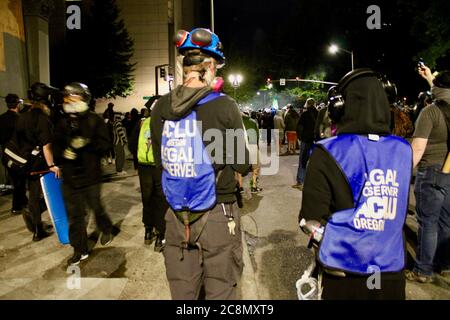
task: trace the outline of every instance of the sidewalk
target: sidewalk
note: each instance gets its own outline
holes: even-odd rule
[[[104,166],[104,182],[102,186],[102,200],[114,223],[120,227],[121,231],[108,246],[102,247],[99,240],[88,259],[80,264],[81,278],[78,286],[77,280],[71,276],[75,269],[68,269],[66,262],[73,252],[70,245],[63,246],[58,242],[56,234],[39,242],[31,242],[32,235],[26,228],[21,216],[10,215],[11,195],[0,197],[0,299],[80,299],[84,300],[95,299],[148,299],[152,300],[171,299],[168,283],[166,278],[163,254],[154,252],[153,247],[144,245],[144,229],[142,223],[142,208],[138,177],[128,161],[127,175],[117,176],[113,165]],[[240,296],[244,299],[256,298],[256,293],[248,250],[244,247],[244,262],[246,266],[240,286]],[[43,213],[43,221],[51,222],[48,213]],[[89,222],[91,233],[94,221]]]

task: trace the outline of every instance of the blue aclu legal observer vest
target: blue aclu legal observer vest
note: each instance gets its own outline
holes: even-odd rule
[[[355,207],[333,213],[325,228],[325,232],[319,251],[319,260],[325,267],[361,274],[370,274],[377,270],[384,272],[397,272],[402,270],[405,262],[403,237],[402,232],[408,206],[410,181],[412,168],[412,150],[409,144],[404,139],[394,136],[381,137],[372,134],[370,139],[366,136],[350,134],[345,134],[318,142],[320,146],[325,149],[334,159],[344,174],[350,186]]]
[[[215,174],[211,160],[203,143],[201,123],[197,119],[197,113],[194,108],[192,112],[183,118],[175,121],[166,120],[164,123],[161,145],[161,158],[163,167],[162,180],[163,191],[170,206],[174,211],[184,211],[197,212],[206,211],[215,206],[216,202]],[[223,95],[215,92],[209,94],[198,102],[196,106],[200,106]]]

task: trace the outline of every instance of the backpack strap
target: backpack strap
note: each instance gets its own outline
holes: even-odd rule
[[[433,103],[439,108],[439,109],[442,113],[447,126],[448,131],[447,144],[448,150],[450,150],[450,105],[446,102],[442,100],[438,100]]]

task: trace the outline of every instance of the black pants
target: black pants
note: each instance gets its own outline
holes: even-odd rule
[[[124,167],[125,161],[125,151],[124,149],[125,147],[126,146],[119,143],[120,144],[118,144],[114,146],[115,156],[115,161],[116,171],[118,172],[122,172]]]
[[[377,288],[369,289],[367,283],[368,277],[352,275],[348,275],[344,278],[340,278],[323,272],[323,289],[322,298],[325,300],[405,300],[405,280],[402,272],[386,274],[381,273],[380,278],[380,285],[378,289]]]
[[[13,193],[12,210],[16,210],[18,211],[24,209],[28,204],[28,199],[26,195],[26,177],[24,174],[8,168],[7,170],[12,182],[14,188]]]
[[[42,201],[41,194],[42,194],[40,181],[38,176],[28,176],[27,178],[28,182],[29,198],[28,206],[32,221],[35,226],[39,225],[43,221],[41,220],[42,206]]]
[[[86,219],[87,209],[88,207],[92,209],[94,213],[98,230],[104,233],[111,233],[113,227],[111,220],[103,208],[100,197],[100,184],[98,184],[78,189],[73,188],[67,184],[63,184],[62,189],[69,220],[69,235],[70,243],[76,253],[84,253],[88,251],[88,241]]]
[[[155,228],[159,234],[164,235],[165,233],[165,221],[164,217],[168,207],[165,197],[162,190],[161,179],[162,171],[155,166],[138,165],[138,171],[141,189],[141,193],[143,205],[143,217],[142,221],[147,228]]]

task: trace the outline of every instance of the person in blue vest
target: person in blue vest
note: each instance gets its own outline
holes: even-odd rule
[[[183,30],[177,31],[176,44],[179,52],[183,57],[183,84],[159,99],[152,111],[151,129],[152,143],[156,165],[163,167],[162,182],[163,191],[170,207],[165,217],[166,221],[165,247],[163,253],[165,259],[166,273],[173,299],[198,299],[203,286],[206,299],[237,299],[236,286],[240,278],[243,267],[239,210],[237,206],[235,173],[246,174],[250,171],[250,161],[246,146],[245,131],[239,109],[235,101],[226,95],[212,89],[218,68],[224,65],[225,59],[219,38],[208,29],[198,28],[188,32]]]
[[[396,87],[382,76],[369,69],[356,69],[343,77],[335,89],[329,92],[329,115],[337,124],[338,136],[320,141],[314,148],[307,169],[299,218],[325,226],[323,236],[318,249],[318,261],[323,273],[322,299],[405,299],[405,282],[403,271],[405,264],[405,246],[402,229],[406,218],[412,169],[412,150],[409,144],[402,138],[391,135],[389,99],[395,97]]]
[[[144,243],[149,246],[155,241],[154,251],[161,252],[164,247],[165,222],[164,218],[168,205],[162,190],[161,179],[162,171],[160,167],[155,165],[150,127],[151,121],[151,117],[147,116],[137,123],[133,131],[129,140],[130,151],[135,155],[138,161],[138,171],[143,207],[143,216],[142,221],[145,228]],[[151,98],[152,103],[147,103],[149,110],[156,102],[159,96],[155,96]]]

